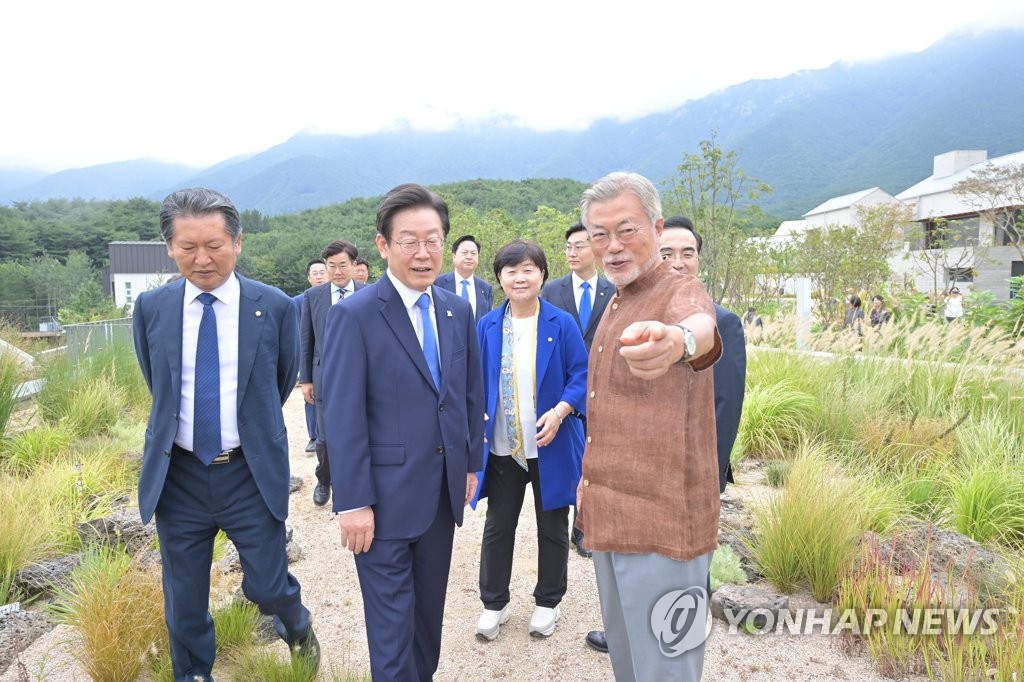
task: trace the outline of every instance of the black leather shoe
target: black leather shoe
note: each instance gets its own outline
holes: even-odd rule
[[[577,552],[581,557],[588,558],[592,558],[592,552],[585,548],[583,541],[584,537],[582,532],[574,528],[571,534],[571,542],[575,547]]]
[[[319,669],[321,656],[320,645],[311,625],[305,638],[292,646],[292,661],[294,666],[298,659],[303,659],[303,671],[311,673],[309,679],[314,679]]]
[[[605,633],[604,631],[589,631],[585,639],[587,645],[594,650],[603,653],[608,653],[608,648]]]
[[[305,449],[305,453],[315,453],[316,449],[316,439],[310,439]]]
[[[313,501],[315,505],[322,506],[326,504],[330,498],[330,488],[329,484],[319,483],[315,487],[313,493]]]

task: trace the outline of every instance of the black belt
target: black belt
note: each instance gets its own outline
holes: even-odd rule
[[[225,464],[243,457],[243,451],[241,445],[231,449],[222,451],[219,455],[212,460],[211,464]],[[174,443],[172,449],[172,453],[196,457],[195,453],[185,449]]]

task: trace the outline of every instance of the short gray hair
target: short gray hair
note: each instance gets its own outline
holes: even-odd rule
[[[582,223],[589,229],[589,220],[588,213],[590,205],[595,202],[602,202],[611,200],[627,192],[635,195],[640,201],[652,224],[656,223],[662,216],[662,209],[659,192],[652,182],[640,174],[620,171],[611,173],[596,181],[591,187],[584,191],[580,205]]]
[[[217,191],[205,188],[187,188],[172,193],[164,199],[160,212],[160,227],[162,238],[169,243],[173,237],[174,220],[179,217],[196,217],[219,212],[224,218],[226,229],[234,242],[238,241],[242,232],[239,213],[229,198]]]

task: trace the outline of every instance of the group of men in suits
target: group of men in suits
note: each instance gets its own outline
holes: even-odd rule
[[[359,250],[341,239],[328,245],[321,256],[329,281],[313,285],[294,303],[277,290],[233,273],[242,242],[238,211],[224,195],[202,188],[170,194],[161,208],[161,233],[184,278],[138,297],[133,321],[137,356],[153,396],[139,489],[140,511],[146,522],[155,515],[161,544],[165,603],[175,680],[211,680],[215,646],[208,602],[213,536],[223,528],[238,548],[245,574],[242,590],[266,613],[273,614],[276,631],[305,665],[319,665],[319,646],[297,582],[287,570],[283,533],[288,501],[288,449],[281,408],[298,375],[303,396],[316,413],[317,484],[313,503],[324,506],[333,494],[342,546],[353,552],[362,589],[373,679],[430,679],[437,667],[454,529],[474,493],[483,453],[483,393],[475,323],[493,307],[492,288],[475,274],[481,245],[469,234],[452,244],[454,272],[440,274],[441,252],[450,229],[447,205],[433,192],[411,183],[391,189],[378,208],[376,247],[388,266],[383,278],[366,287],[352,278]],[[572,272],[545,285],[541,296],[574,316],[588,350],[615,286],[599,274],[587,229],[579,222],[566,231],[566,258]],[[727,356],[715,370],[721,488],[729,477],[728,459],[738,424],[746,362],[741,325],[730,326],[730,313],[716,306]],[[662,256],[679,271],[695,274],[701,242],[691,225],[670,225],[662,233]],[[587,644],[608,650],[601,632],[592,632]],[[573,529],[578,551],[587,556],[582,535]],[[300,323],[295,327],[295,305],[301,306]]]

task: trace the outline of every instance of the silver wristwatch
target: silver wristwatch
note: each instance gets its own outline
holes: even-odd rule
[[[683,354],[679,360],[679,362],[686,362],[695,354],[697,344],[695,336],[691,330],[684,325],[676,323],[667,326],[671,326],[676,327],[683,331],[684,337],[684,350]]]

